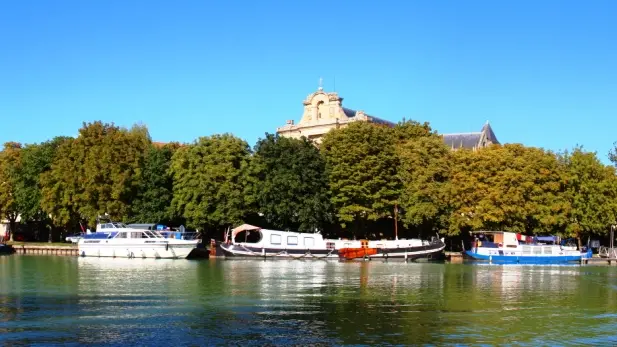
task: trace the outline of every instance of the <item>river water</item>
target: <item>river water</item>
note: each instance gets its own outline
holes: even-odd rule
[[[0,256],[0,345],[80,345],[87,344],[143,346],[226,345],[503,345],[617,345],[617,268],[606,266],[523,266],[362,262],[343,263],[335,261],[185,260],[111,259],[24,255]]]

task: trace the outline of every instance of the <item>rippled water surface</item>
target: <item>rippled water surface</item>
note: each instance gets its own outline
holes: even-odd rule
[[[0,344],[9,345],[55,344],[154,345],[301,345],[389,344],[478,345],[617,345],[617,268],[605,266],[520,266],[386,263],[376,262],[339,263],[335,261],[168,260],[110,259],[12,255],[0,257]]]

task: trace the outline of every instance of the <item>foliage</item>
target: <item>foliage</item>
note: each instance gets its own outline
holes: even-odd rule
[[[445,221],[448,209],[447,198],[447,191],[449,184],[449,171],[451,152],[439,137],[429,137],[423,136],[406,142],[397,148],[397,152],[400,162],[398,170],[398,175],[402,184],[402,190],[399,200],[400,206],[403,210],[402,220],[406,225],[418,227],[427,231],[439,231],[445,228]]]
[[[614,168],[603,165],[594,153],[586,152],[578,146],[570,153],[566,152],[560,155],[560,161],[565,165],[567,181],[565,195],[569,204],[568,218],[565,230],[567,235],[578,237],[582,234],[604,234],[613,223],[614,225],[617,212],[616,200],[617,196],[617,181]]]
[[[416,121],[403,119],[403,120],[395,125],[392,130],[396,139],[399,143],[418,138],[423,137],[433,137],[437,138],[439,137],[435,131],[431,128],[429,122],[420,123]]]
[[[180,148],[174,153],[170,170],[173,178],[173,194],[172,205],[175,211],[186,219],[188,226],[194,228],[219,229],[241,222],[244,216],[246,204],[244,193],[246,186],[246,178],[250,152],[249,146],[245,141],[228,134],[199,138],[195,143]]]
[[[21,144],[13,142],[8,142],[4,144],[4,148],[0,155],[0,217],[6,218],[9,222],[9,232],[11,235],[15,230],[15,223],[19,213],[18,204],[16,197],[16,193],[19,183],[19,172],[21,168],[21,153],[22,149]]]
[[[85,124],[79,131],[79,136],[69,144],[60,146],[58,160],[53,163],[51,172],[42,179],[46,186],[43,190],[43,206],[46,212],[52,214],[53,219],[65,225],[77,216],[93,226],[99,216],[106,215],[115,220],[126,220],[130,214],[130,204],[136,193],[140,179],[145,149],[152,143],[144,127],[136,126],[129,130],[123,129],[113,125],[100,122]]]
[[[364,122],[355,122],[344,128],[331,131],[324,137],[321,147],[326,163],[326,170],[329,180],[332,204],[336,214],[342,226],[346,229],[349,224],[353,224],[357,235],[364,229],[365,221],[373,221],[392,215],[393,209],[399,193],[400,183],[396,175],[397,160],[394,143],[394,137],[391,129],[386,127]]]
[[[330,217],[329,210],[330,205],[327,187],[327,178],[325,174],[325,163],[319,151],[312,142],[305,138],[299,139],[293,139],[267,133],[265,138],[258,141],[255,147],[255,153],[251,161],[251,172],[253,195],[256,202],[256,210],[263,214],[267,222],[279,229],[288,229],[304,231],[313,231],[323,228],[324,223],[329,221]]]
[[[563,189],[563,174],[554,155],[541,149],[526,147],[519,145],[507,145],[503,146],[493,146],[475,151],[459,150],[452,154],[453,162],[451,174],[449,201],[452,211],[449,220],[449,234],[457,234],[463,230],[504,230],[527,233],[543,233],[552,231],[564,222],[564,216],[567,206],[561,193]]]
[[[43,173],[51,170],[51,166],[57,150],[60,145],[66,141],[72,140],[67,137],[57,137],[49,141],[39,144],[26,145],[21,152],[21,165],[17,181],[17,187],[15,197],[22,222],[27,221],[40,221],[47,218],[41,207],[41,189],[40,178]]]
[[[180,147],[176,142],[159,147],[151,145],[146,149],[144,163],[141,176],[136,195],[131,204],[131,210],[132,214],[130,220],[140,223],[171,223],[178,219],[171,205],[173,194],[173,179],[169,171],[171,164],[171,159],[174,153]]]

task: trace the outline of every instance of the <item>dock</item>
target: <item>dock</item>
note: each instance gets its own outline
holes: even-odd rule
[[[55,255],[74,256],[78,256],[79,252],[77,246],[69,245],[71,246],[60,246],[52,245],[48,246],[40,245],[31,245],[24,244],[20,245],[13,245],[16,254],[40,254]]]
[[[617,258],[613,257],[609,258],[595,257],[591,257],[593,258],[581,259],[581,264],[583,264],[588,265],[586,264],[595,265],[617,265]]]

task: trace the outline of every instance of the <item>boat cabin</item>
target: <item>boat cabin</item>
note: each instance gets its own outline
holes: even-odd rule
[[[474,236],[474,242],[478,247],[495,248],[517,248],[521,239],[521,235],[516,233],[511,232],[497,231],[477,231],[473,232]]]

